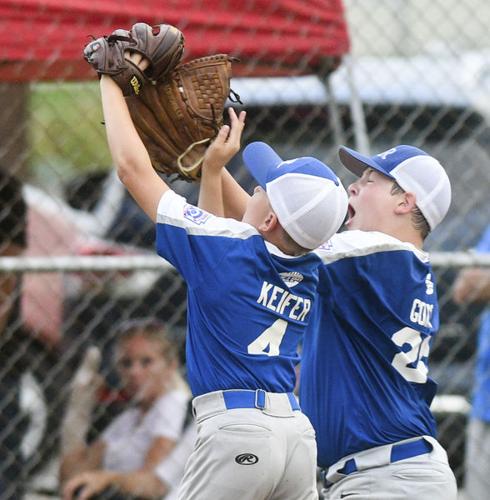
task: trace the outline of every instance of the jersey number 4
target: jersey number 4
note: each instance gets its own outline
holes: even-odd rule
[[[258,355],[278,356],[280,352],[279,348],[286,331],[288,325],[287,321],[278,318],[271,326],[262,332],[262,334],[249,344],[247,349],[249,354]]]
[[[425,383],[427,379],[428,368],[422,358],[428,358],[430,346],[429,347],[430,337],[428,336],[423,339],[421,333],[409,327],[405,327],[395,333],[392,337],[392,341],[399,347],[407,346],[408,348],[394,356],[392,363],[394,367],[407,381],[417,383]]]

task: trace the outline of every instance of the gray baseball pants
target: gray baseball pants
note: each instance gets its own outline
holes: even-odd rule
[[[262,408],[228,408],[223,393],[229,391],[218,391],[199,396],[192,401],[197,427],[197,439],[195,448],[187,463],[179,492],[179,500],[314,500],[318,498],[316,483],[316,452],[315,433],[307,417],[300,411],[293,410],[287,394],[262,393],[266,397]]]
[[[357,500],[457,500],[457,489],[455,477],[449,466],[446,452],[434,438],[425,435],[423,439],[432,446],[431,451],[395,462],[390,461],[392,446],[408,443],[414,439],[375,448],[345,457],[336,464],[329,468],[327,475],[334,483],[322,492],[326,500],[338,500],[342,499]],[[357,471],[346,475],[335,472],[342,469],[346,461],[352,459],[357,463]]]

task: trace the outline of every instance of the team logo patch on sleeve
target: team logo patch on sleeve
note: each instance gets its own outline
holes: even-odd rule
[[[201,225],[205,223],[211,216],[210,214],[206,212],[195,206],[188,204],[184,205],[184,218],[189,220],[196,224]]]

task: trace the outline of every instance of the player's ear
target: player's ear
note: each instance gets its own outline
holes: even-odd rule
[[[260,232],[265,233],[269,233],[275,229],[278,226],[279,222],[276,215],[273,211],[269,211],[264,219],[258,228]]]
[[[413,193],[409,192],[400,193],[400,197],[395,208],[395,213],[399,215],[410,213],[416,206],[416,197]]]

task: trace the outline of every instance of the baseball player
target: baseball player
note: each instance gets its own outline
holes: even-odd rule
[[[193,407],[198,433],[196,446],[186,466],[179,499],[317,499],[315,475],[316,448],[314,432],[292,393],[295,383],[295,366],[298,361],[297,346],[307,325],[313,308],[320,260],[311,250],[335,233],[343,221],[347,206],[347,195],[339,180],[327,166],[312,157],[284,161],[264,143],[253,143],[244,150],[244,161],[259,184],[249,201],[242,222],[214,216],[192,205],[172,191],[153,169],[148,154],[133,125],[121,90],[110,77],[102,76],[100,84],[108,142],[119,176],[137,202],[156,224],[157,252],[172,263],[185,279],[188,287],[188,329],[186,350],[188,378],[194,398]],[[245,118],[244,111],[238,116],[231,110],[231,127],[224,126],[206,153],[202,170],[220,176],[221,167],[238,151]]]
[[[448,176],[438,161],[418,148],[400,145],[372,157],[365,156],[342,146],[339,152],[341,163],[360,178],[349,186],[349,215],[346,225],[348,231],[337,235],[317,251],[324,264],[320,288],[321,304],[311,330],[304,336],[300,399],[317,432],[318,463],[325,471],[325,497],[332,500],[348,497],[394,500],[412,498],[423,500],[456,500],[456,481],[448,463],[446,453],[436,439],[435,422],[429,408],[436,391],[436,384],[428,375],[428,357],[439,323],[436,285],[428,254],[422,250],[424,239],[444,218],[450,205],[451,189]]]
[[[348,231],[336,235],[316,251],[323,261],[319,289],[320,297],[308,330],[304,337],[300,384],[300,401],[317,434],[319,466],[324,469],[326,499],[346,498],[392,500],[413,498],[427,500],[456,498],[456,483],[445,452],[435,438],[435,423],[429,407],[437,387],[428,375],[428,358],[431,345],[439,325],[436,286],[428,255],[422,249],[424,239],[443,219],[450,205],[451,191],[449,180],[442,166],[433,158],[415,147],[400,145],[371,158],[346,148],[340,148],[340,159],[345,166],[360,178],[349,187]],[[236,215],[243,211],[246,195],[225,170],[222,175],[224,205],[228,213]]]

